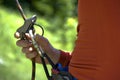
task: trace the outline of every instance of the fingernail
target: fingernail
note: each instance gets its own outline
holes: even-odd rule
[[[33,51],[33,48],[31,47],[29,47],[29,51]]]
[[[19,38],[20,37],[20,33],[18,32],[16,32],[15,35],[16,38]]]
[[[27,36],[29,36],[29,34],[27,33],[24,34]]]

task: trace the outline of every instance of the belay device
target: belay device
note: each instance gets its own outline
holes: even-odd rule
[[[39,26],[42,30],[42,37],[44,33],[43,27],[40,25],[35,23],[37,19],[36,15],[34,15],[30,18],[26,18],[26,17],[21,6],[20,5],[18,0],[16,0],[17,5],[20,12],[24,20],[24,22],[23,26],[19,27],[21,28],[18,28],[16,32],[19,32],[20,36],[21,39],[26,40],[27,40],[26,35],[25,37],[25,33],[29,33],[30,37],[31,35],[32,43],[37,52],[40,56],[43,67],[46,75],[48,79],[49,80],[78,80],[72,76],[68,71],[67,69],[69,68],[61,68],[63,67],[59,64],[55,65],[51,59],[49,57],[42,49],[39,44],[39,47],[34,38],[34,31],[35,33],[34,29],[34,25]],[[32,75],[31,80],[35,80],[35,67],[36,67],[35,63],[35,59],[33,57],[32,62]],[[45,62],[45,58],[46,58],[52,67],[52,75],[49,74],[48,69]]]

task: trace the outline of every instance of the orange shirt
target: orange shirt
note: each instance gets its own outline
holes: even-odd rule
[[[69,69],[70,73],[80,80],[120,80],[120,0],[78,0],[78,23],[79,21],[78,30],[78,37],[75,44],[76,44],[74,50],[72,54],[72,57],[68,54],[65,52],[61,52],[61,56],[59,62],[65,65],[69,63]]]

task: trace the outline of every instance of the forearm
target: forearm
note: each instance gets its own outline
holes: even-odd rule
[[[69,63],[71,58],[71,54],[69,52],[65,52],[54,48],[52,46],[51,49],[47,54],[55,64],[58,63],[62,64],[62,66],[67,66]]]

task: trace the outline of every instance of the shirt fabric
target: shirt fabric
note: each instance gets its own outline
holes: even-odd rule
[[[68,65],[69,67],[69,72],[79,80],[120,80],[120,0],[78,0],[78,25],[77,32],[78,30],[77,39],[75,43],[75,47],[71,56],[69,53],[61,51],[61,54],[59,62],[63,64],[63,66]]]

